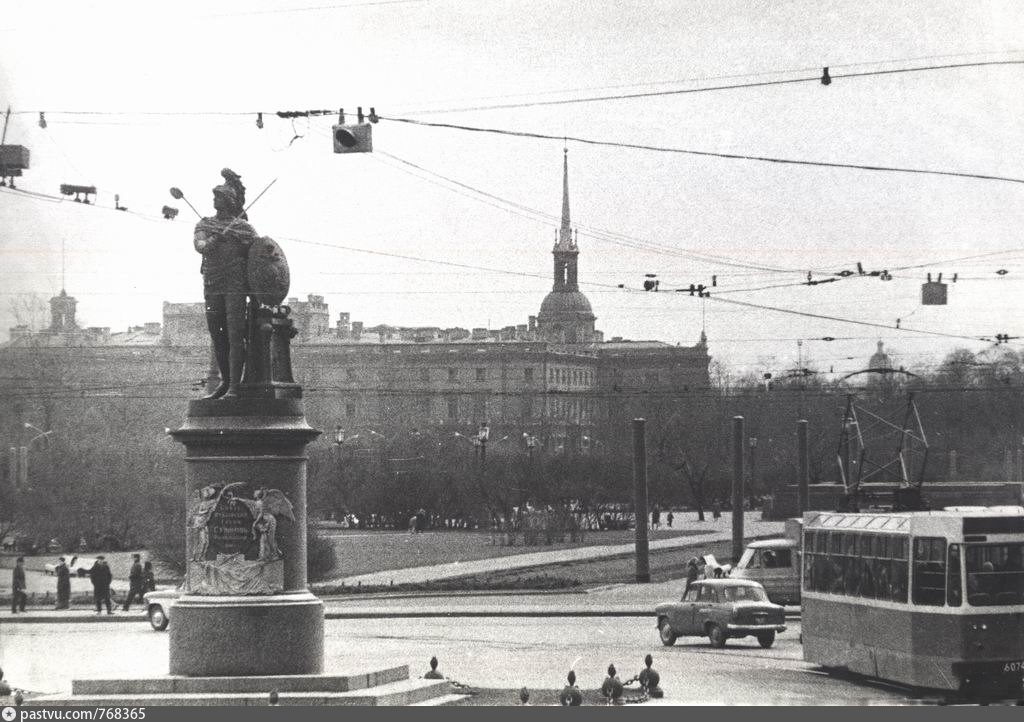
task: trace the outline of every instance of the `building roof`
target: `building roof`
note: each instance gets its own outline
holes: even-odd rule
[[[549,292],[543,300],[539,314],[539,318],[546,320],[568,316],[582,317],[588,320],[594,320],[594,316],[590,302],[582,292],[576,291],[560,290]]]

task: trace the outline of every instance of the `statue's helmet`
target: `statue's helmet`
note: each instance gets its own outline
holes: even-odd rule
[[[229,210],[235,215],[239,215],[242,211],[242,204],[237,189],[228,183],[224,183],[213,188],[213,193],[216,201],[218,197],[223,200]]]

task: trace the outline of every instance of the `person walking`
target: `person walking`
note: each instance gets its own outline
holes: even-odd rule
[[[65,609],[69,609],[70,605],[71,584],[70,579],[70,571],[63,556],[59,558],[58,563],[55,569],[55,573],[57,580],[57,590],[56,588],[57,599],[55,609],[60,610]]]
[[[155,573],[151,561],[146,561],[143,566],[142,585],[143,593],[154,591],[156,591]]]
[[[672,511],[669,511],[666,518],[667,522],[667,526],[672,529],[674,519],[674,515]]]
[[[140,555],[136,553],[132,555],[133,562],[129,574],[129,591],[123,605],[123,611],[128,612],[131,604],[137,598],[140,603],[144,592],[143,585],[143,568]]]
[[[112,574],[103,555],[97,557],[96,561],[93,565],[89,574],[94,590],[94,597],[97,615],[101,613],[101,606],[105,604],[108,615],[113,614],[110,596],[110,587],[112,580]]]
[[[26,611],[27,596],[25,591],[27,587],[26,580],[23,557],[17,557],[12,576],[12,614],[16,614],[19,611],[23,613]]]

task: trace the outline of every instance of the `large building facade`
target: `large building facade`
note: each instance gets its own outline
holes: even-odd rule
[[[585,453],[596,445],[628,437],[628,423],[634,416],[658,414],[668,404],[677,406],[709,386],[707,342],[703,332],[695,346],[681,347],[658,341],[604,340],[589,301],[579,288],[579,248],[569,213],[568,156],[563,161],[562,221],[553,250],[553,285],[536,314],[523,324],[496,329],[443,327],[366,326],[343,311],[331,327],[329,308],[321,295],[287,299],[299,334],[293,342],[293,368],[304,389],[308,416],[315,426],[355,433],[368,428],[382,434],[437,427],[440,433],[471,433],[483,422],[490,424],[492,438],[529,439],[546,450]],[[202,303],[164,303],[162,321],[112,333],[109,328],[79,328],[75,319],[75,300],[63,290],[51,301],[52,326],[39,332],[23,327],[12,328],[10,341],[0,347],[0,393],[10,402],[1,430],[11,447],[24,444],[24,423],[51,428],[88,411],[90,398],[149,404],[154,424],[173,426],[180,421],[186,399],[195,398],[215,374]]]

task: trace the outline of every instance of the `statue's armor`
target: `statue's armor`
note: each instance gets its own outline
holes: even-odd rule
[[[247,262],[249,247],[257,236],[252,226],[242,220],[223,221],[212,217],[200,219],[195,228],[195,239],[198,249],[203,255],[201,270],[204,280],[204,295],[210,295],[247,292]],[[205,239],[206,246],[200,250],[199,245]]]

